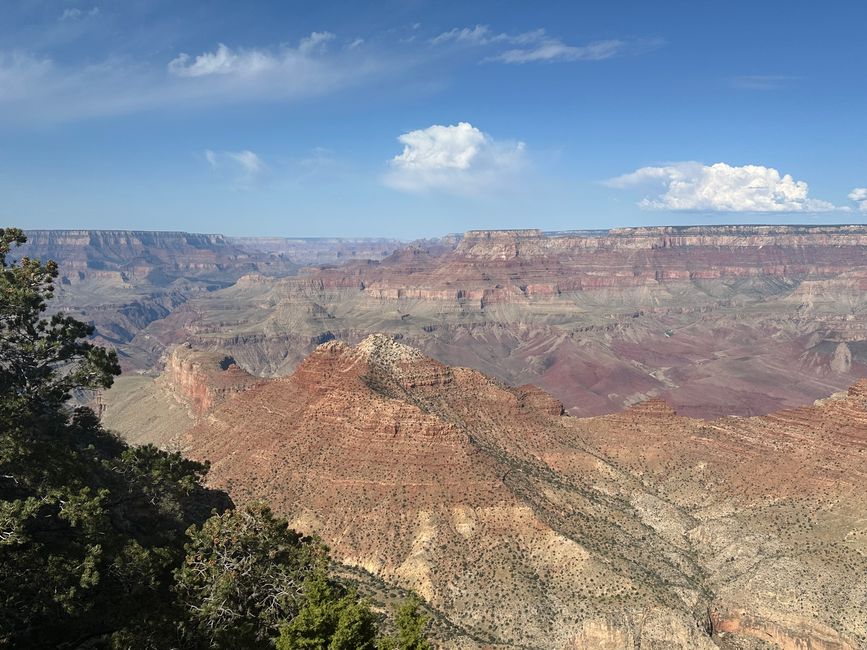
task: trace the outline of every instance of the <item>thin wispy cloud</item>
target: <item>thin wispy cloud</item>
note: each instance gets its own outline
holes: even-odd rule
[[[84,19],[90,17],[94,17],[100,14],[100,10],[98,6],[85,10],[75,7],[65,9],[60,16],[59,21],[75,21]]]
[[[624,41],[618,40],[599,41],[582,46],[570,46],[557,39],[546,38],[527,48],[518,48],[507,50],[486,60],[506,63],[521,64],[533,62],[570,61],[596,61],[611,58],[621,53],[625,45]]]
[[[269,169],[259,155],[249,149],[235,152],[229,151],[223,151],[217,152],[209,149],[204,151],[204,156],[211,169],[222,178],[228,180],[233,187],[244,190],[251,189],[262,182]]]
[[[489,47],[498,46],[505,49],[485,57],[483,62],[497,62],[511,64],[522,64],[536,62],[598,61],[625,54],[633,54],[647,51],[661,47],[665,42],[661,39],[628,40],[624,39],[610,39],[593,41],[579,45],[568,44],[559,38],[547,34],[546,30],[540,29],[513,34],[496,32],[486,25],[476,25],[472,27],[453,28],[428,40],[432,45],[439,46],[450,44],[460,46]]]
[[[429,42],[434,45],[440,45],[451,42],[462,43],[472,45],[483,45],[494,42],[501,42],[511,37],[505,34],[496,34],[486,25],[477,25],[473,27],[454,28],[429,39]]]
[[[638,205],[646,209],[681,211],[769,213],[805,212],[812,213],[849,210],[826,201],[810,197],[808,184],[787,174],[782,174],[775,168],[758,165],[733,166],[722,162],[710,165],[694,162],[681,162],[662,166],[643,167],[633,172],[605,181],[606,186],[618,189],[656,190],[654,194],[641,199]]]
[[[404,146],[402,152],[394,156],[389,162],[389,170],[382,180],[390,188],[411,192],[426,192],[433,191],[466,195],[480,194],[506,186],[522,172],[526,165],[524,142],[517,141],[498,141],[466,121],[454,125],[436,125],[402,134],[398,139]]]
[[[432,54],[445,60],[445,55],[464,49],[480,49],[478,61],[512,64],[564,61],[596,61],[659,46],[659,42],[613,39],[575,45],[551,36],[543,29],[512,33],[496,32],[486,25],[452,29],[423,41],[418,23],[410,27],[411,40],[389,31],[364,38],[357,35],[340,39],[329,31],[316,31],[292,43],[268,46],[238,46],[228,42],[215,42],[212,47],[193,51],[182,49],[155,54],[111,53],[101,60],[88,57],[77,62],[66,57],[21,50],[0,52],[0,124],[69,121],[163,109],[182,110],[214,108],[221,105],[269,101],[292,102],[374,83],[387,77],[402,77],[431,61]],[[81,34],[86,19],[102,14],[96,5],[90,9],[70,7],[59,17],[56,28]],[[413,78],[410,84],[399,87],[437,87],[441,79]],[[447,65],[461,65],[462,61],[454,56]],[[87,29],[96,30],[96,22]]]
[[[272,48],[236,48],[218,43],[213,50],[192,54],[181,52],[162,62],[137,60],[130,57],[110,57],[96,64],[72,65],[47,57],[18,52],[0,54],[0,122],[62,121],[127,113],[149,109],[203,107],[221,104],[273,100],[291,101],[324,94],[359,85],[399,69],[400,65],[358,43],[352,49],[327,47],[336,36],[328,32],[313,32],[293,46],[285,45]]]

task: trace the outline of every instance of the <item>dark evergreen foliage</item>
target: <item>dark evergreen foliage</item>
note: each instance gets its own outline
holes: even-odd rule
[[[407,623],[397,616],[398,637],[379,637],[379,621],[365,602],[326,575],[327,551],[320,543],[296,533],[260,503],[232,511],[228,496],[202,486],[208,466],[150,446],[131,447],[103,428],[91,409],[68,407],[72,392],[108,388],[120,370],[116,354],[86,341],[94,328],[62,314],[43,317],[57,274],[56,263],[26,259],[10,263],[12,249],[26,240],[19,229],[0,229],[0,646],[75,648],[288,648],[426,648],[405,643],[400,635]],[[419,634],[425,621],[415,612]]]

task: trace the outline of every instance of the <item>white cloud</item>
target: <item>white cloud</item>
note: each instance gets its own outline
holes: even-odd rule
[[[618,39],[601,40],[578,46],[564,43],[561,39],[547,35],[545,30],[541,29],[515,34],[495,33],[486,25],[477,25],[473,27],[454,28],[433,38],[429,42],[434,45],[453,43],[471,46],[509,45],[513,47],[487,57],[483,61],[516,64],[535,62],[573,61],[596,61],[627,53],[636,53],[653,49],[662,45],[664,41],[657,39],[638,41],[629,41]]]
[[[439,45],[450,42],[455,42],[473,45],[482,45],[497,41],[505,40],[509,37],[504,34],[494,34],[487,25],[477,25],[473,27],[455,28],[441,34],[429,40],[430,44]]]
[[[99,15],[100,11],[99,6],[95,6],[88,10],[83,10],[79,8],[66,8],[60,16],[60,21],[74,21],[89,17],[93,17]]]
[[[594,42],[583,46],[570,46],[555,38],[543,38],[530,47],[511,49],[489,58],[489,60],[517,64],[541,61],[575,61],[584,60],[591,61],[607,59],[621,53],[625,45],[624,41],[618,40],[610,40]]]
[[[867,188],[855,188],[848,194],[848,198],[858,204],[859,211],[867,213]]]
[[[182,53],[156,63],[127,57],[114,57],[95,64],[73,66],[63,61],[20,52],[0,52],[0,122],[65,121],[167,107],[175,108],[268,100],[290,101],[320,95],[358,85],[406,67],[405,62],[387,60],[368,48],[336,48],[333,53],[326,46],[335,37],[327,32],[315,32],[300,40],[296,47],[256,48],[233,48],[225,44],[194,56]]]
[[[54,71],[53,62],[48,59],[41,59],[20,53],[0,54],[0,86],[3,90],[0,101],[5,101],[15,100],[27,96],[31,85],[39,82],[51,76]]]
[[[285,48],[275,53],[258,49],[244,49],[235,51],[220,42],[215,51],[201,54],[192,59],[188,54],[182,53],[168,63],[168,69],[172,74],[182,77],[199,77],[211,75],[227,75],[250,76],[281,69],[288,71],[303,65],[308,57],[322,49],[325,43],[334,39],[334,35],[327,32],[314,32],[300,41],[297,49]]]
[[[334,39],[335,35],[332,33],[326,31],[322,32],[313,32],[308,36],[302,39],[299,44],[299,51],[304,54],[309,54],[321,49],[323,49],[324,44]]]
[[[217,152],[209,149],[204,152],[205,158],[211,168],[219,172],[230,179],[232,185],[238,189],[250,189],[259,182],[267,171],[267,166],[257,154],[250,150],[244,150],[236,152],[227,151]]]
[[[523,142],[500,142],[468,123],[463,122],[451,126],[436,125],[402,134],[398,139],[404,146],[404,150],[390,161],[390,170],[383,179],[388,186],[399,190],[417,192],[433,190],[461,194],[478,194],[497,187],[501,187],[524,167],[524,152],[525,146]]]
[[[781,175],[777,169],[756,165],[734,166],[723,163],[708,165],[696,162],[685,162],[657,167],[645,167],[605,182],[608,186],[620,189],[636,187],[657,186],[661,192],[655,196],[642,199],[639,204],[642,208],[693,211],[743,212],[822,212],[847,209],[837,207],[826,201],[809,198],[807,182],[794,180],[790,174]]]

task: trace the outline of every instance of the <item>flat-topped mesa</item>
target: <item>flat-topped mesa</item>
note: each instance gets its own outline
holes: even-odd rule
[[[755,248],[778,246],[797,249],[818,246],[867,246],[867,226],[854,224],[850,225],[816,226],[806,225],[730,225],[708,226],[670,226],[623,228],[610,230],[607,237],[601,238],[607,246],[618,248],[661,248],[710,246],[714,247]]]
[[[350,260],[382,259],[405,244],[402,240],[387,238],[351,238],[329,237],[306,238],[264,237],[230,237],[229,241],[253,254],[264,253],[285,258],[297,264],[306,265],[318,265],[339,263]]]
[[[603,250],[608,251],[652,250],[687,247],[761,248],[771,246],[778,246],[797,249],[818,246],[867,246],[867,225],[852,224],[824,226],[796,225],[730,225],[708,226],[658,226],[619,228],[604,231],[566,231],[546,233],[536,229],[514,230],[484,230],[468,231],[455,249],[456,254],[472,257],[487,257],[502,260],[568,253],[579,254],[583,251]]]
[[[543,231],[539,229],[491,229],[487,230],[470,230],[465,232],[463,236],[463,240],[470,239],[512,239],[522,237],[536,237],[543,236]]]
[[[189,246],[230,246],[227,238],[220,234],[208,233],[190,233],[178,231],[97,230],[78,229],[76,230],[30,230],[26,231],[29,244],[36,246],[73,246],[77,247],[94,246],[104,246],[138,248],[147,247],[166,248],[181,244]]]
[[[545,239],[544,233],[538,229],[517,229],[515,230],[477,230],[467,231],[458,245],[455,249],[456,253],[469,256],[486,257],[493,259],[506,260],[521,256],[521,243],[527,240]]]
[[[231,356],[216,352],[206,352],[195,350],[188,344],[182,344],[174,349],[167,357],[165,371],[162,378],[171,393],[179,402],[186,404],[195,417],[200,417],[221,403],[254,386],[260,384],[262,380],[248,373],[239,367]]]
[[[822,234],[841,235],[851,234],[858,235],[867,235],[867,225],[859,224],[824,225],[774,225],[752,224],[721,224],[715,225],[655,226],[623,227],[610,229],[601,233],[611,236],[644,236],[677,235],[691,236],[700,235],[740,235],[744,236],[761,235],[818,235]]]
[[[223,235],[164,231],[90,230],[32,230],[25,233],[29,241],[15,254],[59,261],[61,275],[72,282],[114,271],[142,281],[152,280],[158,284],[178,276],[218,278],[232,281],[243,272],[267,270],[282,276],[297,269],[291,262],[248,251],[236,245]]]

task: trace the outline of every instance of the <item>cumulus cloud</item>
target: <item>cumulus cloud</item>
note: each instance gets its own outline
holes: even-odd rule
[[[387,185],[396,189],[413,192],[438,191],[461,194],[477,194],[503,185],[524,167],[524,142],[499,142],[466,121],[450,126],[436,125],[402,134],[398,139],[404,146],[403,151],[389,161],[390,169],[383,180]]]
[[[258,154],[250,150],[244,150],[236,152],[228,151],[216,152],[209,149],[204,152],[205,158],[211,168],[230,180],[231,184],[238,189],[249,189],[261,181],[268,168]]]
[[[512,46],[487,58],[483,61],[516,64],[535,62],[573,61],[598,61],[626,53],[635,53],[659,47],[664,43],[658,39],[638,41],[628,41],[620,39],[599,40],[582,45],[570,45],[555,37],[549,36],[543,28],[516,34],[496,33],[486,25],[475,25],[474,27],[454,28],[431,39],[430,44],[441,45],[450,43],[471,46],[490,46],[498,43],[501,47]]]
[[[867,213],[867,188],[855,188],[848,194],[848,198],[852,201],[857,203],[859,211]]]
[[[684,162],[658,167],[645,167],[605,182],[610,187],[621,189],[629,188],[658,187],[658,195],[641,199],[639,203],[642,208],[693,211],[746,212],[822,212],[843,210],[826,201],[809,198],[807,182],[794,180],[790,174],[781,175],[776,169],[759,165],[732,166],[725,163],[707,165],[697,162]]]

